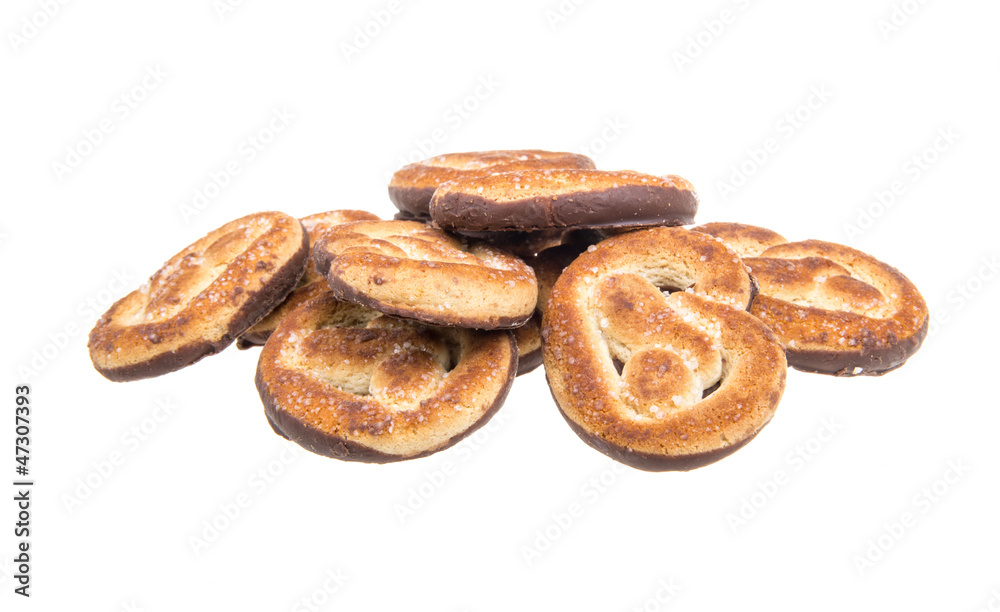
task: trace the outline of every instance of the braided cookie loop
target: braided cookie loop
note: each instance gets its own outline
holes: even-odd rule
[[[694,229],[720,238],[736,250],[749,255],[744,261],[760,285],[760,292],[750,311],[772,329],[786,348],[789,365],[801,370],[841,376],[880,375],[899,367],[920,347],[928,329],[929,316],[925,301],[913,283],[897,269],[865,253],[843,245],[816,240],[789,242],[771,230],[731,223],[712,223]]]
[[[547,379],[560,410],[572,429],[589,445],[620,462],[648,471],[687,470],[709,464],[731,453],[753,438],[771,418],[783,393],[786,371],[784,352],[771,331],[744,310],[751,302],[756,288],[736,253],[708,236],[678,228],[652,228],[609,238],[573,261],[556,282],[542,321],[543,355]]]
[[[443,231],[412,221],[362,222],[342,224],[327,231],[313,248],[317,272],[325,275],[337,299],[358,303],[388,314],[415,319],[432,324],[487,329],[513,328],[524,324],[534,311],[537,298],[537,287],[533,271],[524,261],[488,244],[474,241],[466,242]]]
[[[453,445],[488,421],[503,403],[513,380],[516,367],[516,351],[510,331],[478,331],[456,328],[438,328],[388,316],[359,305],[338,301],[329,292],[304,304],[288,315],[262,348],[255,381],[268,419],[274,430],[314,453],[343,460],[383,463],[426,456]]]
[[[578,154],[537,150],[503,150],[493,151],[444,154],[405,166],[396,172],[391,179],[388,190],[390,199],[400,211],[414,217],[427,217],[429,203],[434,192],[442,183],[464,177],[485,175],[514,170],[554,168],[595,168],[594,163],[590,158]]]
[[[156,376],[182,368],[223,349],[266,314],[290,292],[303,273],[308,253],[308,239],[300,221],[280,212],[265,212],[246,216],[228,223],[195,242],[170,259],[142,286],[113,304],[90,333],[88,345],[94,367],[112,381],[126,381]]]
[[[305,272],[292,292],[266,316],[254,325],[237,339],[237,348],[242,349],[263,345],[282,319],[299,305],[323,293],[327,288],[326,278],[316,273],[310,250],[310,255],[307,259]],[[363,220],[378,221],[379,216],[360,210],[336,210],[311,215],[300,219],[307,233],[310,244],[314,244],[324,232],[333,227],[344,223]]]
[[[561,228],[636,228],[693,223],[698,204],[697,195],[689,182],[679,176],[656,176],[629,171],[608,171],[589,169],[543,169],[506,172],[492,175],[457,179],[444,184],[435,192],[430,204],[430,215],[437,224],[450,231],[467,232],[556,229]]]

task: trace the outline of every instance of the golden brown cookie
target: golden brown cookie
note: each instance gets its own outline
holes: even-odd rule
[[[254,325],[237,339],[237,348],[242,349],[263,345],[282,319],[286,315],[299,305],[321,294],[327,287],[326,279],[315,272],[310,249],[310,254],[305,272],[294,290],[266,316]],[[307,216],[300,220],[307,233],[311,244],[315,243],[326,230],[342,223],[365,220],[380,220],[375,214],[359,210],[336,210]]]
[[[282,301],[297,283],[304,270],[308,252],[308,236],[298,220],[283,213],[267,212],[249,215],[226,224],[186,248],[166,262],[144,285],[116,302],[99,320],[90,334],[88,344],[94,367],[109,380],[126,381],[156,376],[179,369],[220,351]]]
[[[709,223],[693,229],[718,237],[741,254],[761,287],[750,311],[773,330],[786,348],[789,365],[801,370],[842,376],[879,375],[900,367],[920,347],[927,332],[929,317],[926,303],[913,283],[898,270],[865,253],[843,245],[815,240],[789,242],[771,230],[734,223]]]
[[[314,453],[344,460],[382,463],[422,457],[450,447],[488,421],[504,401],[514,377],[517,355],[510,331],[476,331],[467,329],[432,327],[388,316],[356,304],[339,302],[328,292],[296,308],[283,320],[261,351],[255,380],[269,422],[276,431]]]
[[[430,205],[431,218],[443,229],[460,232],[545,230],[563,228],[635,228],[692,223],[698,206],[697,195],[689,182],[677,176],[660,177],[628,171],[577,170],[528,170],[457,179],[444,184],[435,192]]]
[[[533,150],[502,150],[492,151],[445,154],[405,166],[394,174],[389,185],[389,197],[400,211],[413,217],[429,217],[428,206],[434,192],[442,183],[464,177],[485,175],[512,170],[555,168],[594,168],[594,162],[589,158],[579,154]]]
[[[678,228],[655,228],[628,233],[605,240],[574,260],[555,283],[542,321],[543,354],[547,379],[561,412],[574,431],[592,447],[621,462],[647,471],[686,470],[709,464],[741,448],[769,422],[783,393],[786,368],[784,352],[773,332],[745,311],[754,296],[754,285],[739,257],[728,247],[706,235]]]
[[[524,324],[533,313],[538,296],[533,270],[519,258],[482,242],[466,242],[457,237],[417,222],[389,221],[348,223],[332,228],[313,247],[317,273],[325,275],[337,299],[361,304],[388,314],[415,319],[432,324],[487,329],[513,328]]]

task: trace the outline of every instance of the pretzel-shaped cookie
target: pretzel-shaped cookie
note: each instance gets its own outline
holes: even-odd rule
[[[266,316],[241,335],[237,340],[237,348],[242,349],[263,345],[282,319],[299,305],[320,295],[327,290],[326,279],[316,272],[310,249],[310,255],[307,260],[305,272],[294,290]],[[324,232],[333,227],[344,223],[363,220],[378,221],[379,217],[371,213],[359,210],[336,210],[312,215],[299,219],[308,234],[309,242],[313,245]]]
[[[274,430],[315,453],[344,460],[382,463],[426,456],[453,445],[489,420],[505,399],[514,377],[517,357],[511,332],[505,331],[478,331],[456,328],[436,328],[388,316],[355,304],[339,302],[328,292],[291,312],[264,345],[258,363],[256,382],[268,419]]]
[[[718,237],[741,254],[760,285],[760,292],[750,311],[773,330],[786,348],[788,364],[801,370],[842,376],[879,375],[900,367],[920,346],[927,332],[929,318],[926,303],[913,283],[898,270],[865,253],[843,245],[816,240],[789,242],[772,230],[733,223],[711,223],[693,229]]]
[[[543,353],[547,379],[561,412],[574,431],[592,447],[621,462],[644,470],[687,470],[713,462],[743,446],[771,419],[784,389],[786,367],[784,353],[773,333],[744,310],[753,299],[754,285],[738,255],[711,237],[679,228],[654,228],[611,237],[579,256],[557,279],[542,322]]]
[[[156,376],[179,369],[220,351],[283,300],[303,274],[308,252],[308,236],[297,219],[277,211],[249,215],[226,224],[186,248],[166,262],[142,287],[119,300],[100,318],[89,337],[90,356],[96,369],[109,380],[124,381]]]
[[[483,329],[513,328],[524,324],[535,310],[537,289],[533,270],[520,259],[483,242],[465,242],[454,236],[417,222],[407,221],[361,222],[341,225],[328,230],[313,248],[317,272],[326,276],[336,298],[361,304],[382,312],[435,324]]]
[[[445,154],[405,166],[394,174],[388,188],[390,198],[399,210],[412,216],[425,218],[429,215],[428,206],[434,192],[442,183],[463,177],[485,175],[500,172],[538,168],[594,168],[594,162],[588,157],[577,154],[536,150],[508,150]]]
[[[697,195],[689,182],[679,176],[656,176],[630,171],[609,171],[589,169],[542,169],[505,172],[486,176],[463,177],[442,184],[433,196],[429,208],[432,219],[445,230],[464,232],[522,230],[544,230],[558,228],[634,228],[692,223],[698,206]]]

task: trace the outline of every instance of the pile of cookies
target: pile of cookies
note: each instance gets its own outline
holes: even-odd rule
[[[916,287],[896,269],[852,248],[814,240],[791,242],[771,230],[732,223],[711,223],[690,229],[699,202],[691,185],[681,177],[598,170],[590,159],[576,154],[528,150],[443,155],[401,168],[390,181],[389,196],[400,212],[390,221],[363,211],[338,210],[296,219],[279,212],[256,213],[228,223],[175,255],[141,287],[113,305],[89,334],[90,355],[96,370],[113,381],[136,380],[181,369],[236,342],[241,349],[262,345],[255,380],[269,424],[279,434],[318,454],[351,461],[388,462],[425,456],[449,447],[482,426],[503,404],[515,377],[542,365],[556,404],[569,425],[588,445],[621,462],[645,470],[688,470],[716,461],[746,444],[770,421],[783,394],[787,365],[803,370],[845,376],[881,374],[900,366],[918,349],[927,331],[928,310]]]

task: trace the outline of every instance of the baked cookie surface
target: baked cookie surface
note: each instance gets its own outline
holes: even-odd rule
[[[384,315],[360,305],[337,301],[329,291],[295,309],[282,322],[263,347],[258,363],[256,383],[268,420],[275,431],[315,453],[344,460],[383,463],[426,456],[453,445],[485,423],[501,406],[513,380],[516,367],[516,351],[511,332],[432,327]]]
[[[542,338],[546,377],[561,412],[574,431],[593,448],[630,466],[652,471],[692,469],[716,461],[743,446],[769,422],[783,393],[786,374],[785,354],[773,332],[745,310],[754,297],[755,287],[740,258],[723,244],[706,235],[678,228],[655,228],[628,233],[605,240],[576,258],[555,282],[543,319]]]
[[[521,259],[483,242],[468,241],[418,222],[394,221],[345,223],[326,232],[313,248],[317,272],[326,277],[337,299],[358,303],[388,314],[415,319],[432,324],[487,329],[513,328],[522,325],[532,316],[537,300],[537,287],[533,271]]]
[[[743,260],[760,285],[760,293],[749,310],[773,330],[786,348],[789,365],[800,370],[841,376],[880,375],[900,367],[920,347],[928,329],[929,313],[925,301],[913,283],[897,269],[865,253],[844,245],[816,240],[789,242],[772,230],[735,223],[710,223],[693,229],[715,236],[745,256]]]
[[[285,315],[304,302],[320,295],[327,287],[325,278],[316,273],[310,250],[305,272],[293,291],[267,315],[244,333],[237,340],[237,347],[243,349],[263,345]],[[303,217],[300,220],[308,235],[310,244],[314,244],[323,233],[330,228],[343,223],[363,220],[376,221],[380,218],[371,213],[359,210],[335,210]]]
[[[491,151],[444,154],[405,166],[396,172],[391,179],[388,190],[390,199],[403,214],[423,219],[429,216],[428,207],[434,192],[442,183],[465,177],[515,170],[554,168],[595,168],[591,158],[578,154],[537,150],[500,150]]]
[[[109,380],[124,381],[151,377],[177,370],[225,348],[285,298],[303,274],[308,255],[308,237],[300,221],[277,211],[249,215],[226,224],[192,244],[170,259],[141,287],[116,302],[99,320],[90,334],[88,345],[93,366]]]

